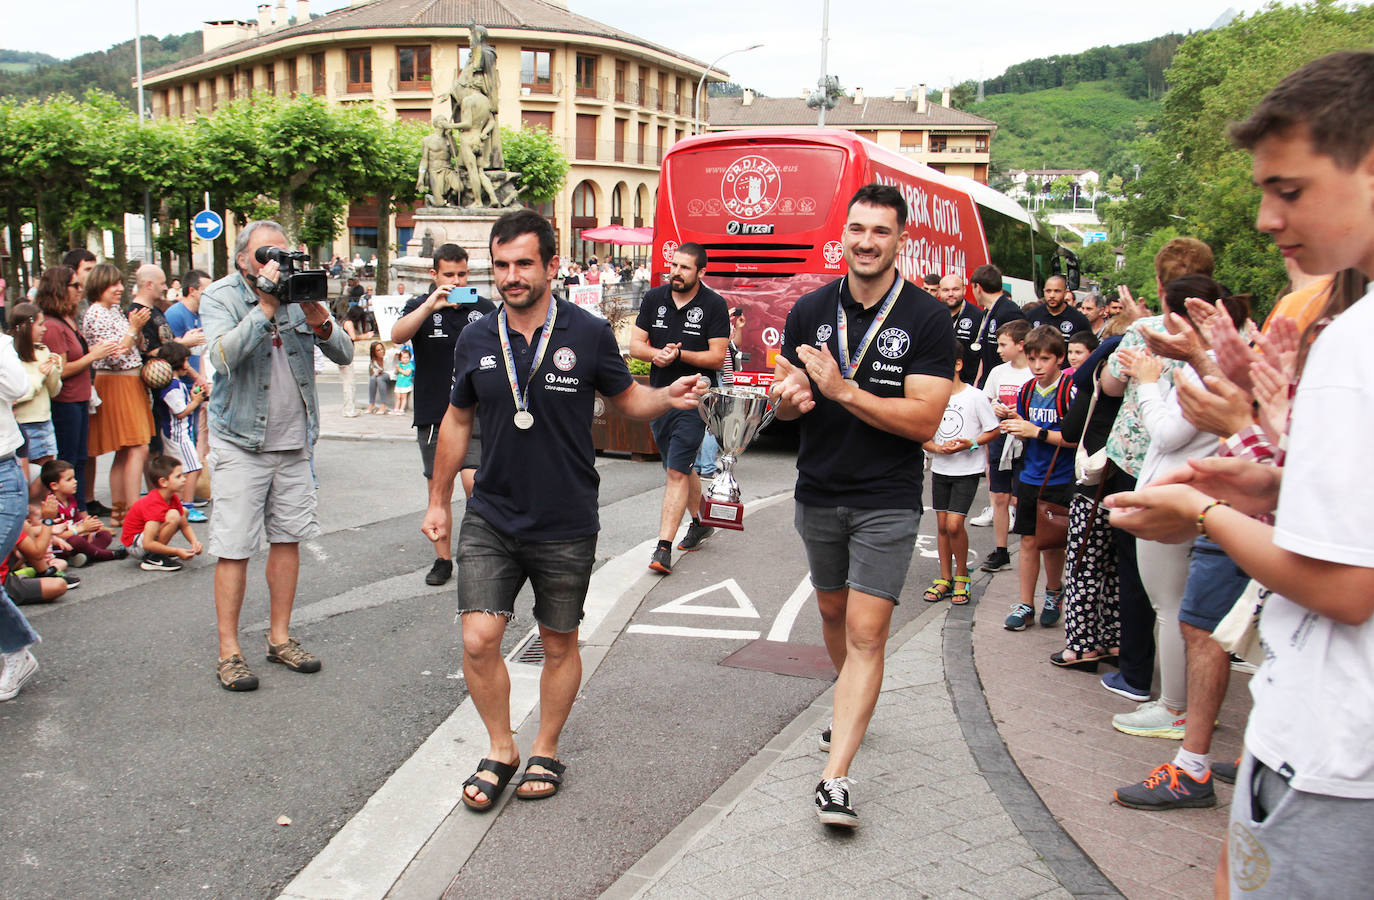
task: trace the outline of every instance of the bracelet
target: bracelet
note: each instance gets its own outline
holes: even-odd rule
[[[1221,506],[1231,508],[1232,504],[1224,500],[1212,500],[1212,501],[1206,505],[1196,517],[1196,525],[1199,535],[1206,539],[1211,540],[1205,528],[1205,519],[1207,515],[1214,507]]]
[[[970,452],[976,452],[983,448],[980,445],[975,438],[971,443]]]

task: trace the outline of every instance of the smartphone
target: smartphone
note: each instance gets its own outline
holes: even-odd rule
[[[469,304],[476,303],[479,298],[476,287],[460,287],[454,286],[447,295],[447,301],[456,304]]]

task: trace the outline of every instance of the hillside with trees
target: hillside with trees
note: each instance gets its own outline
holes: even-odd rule
[[[130,86],[136,74],[134,43],[130,40],[112,46],[107,50],[84,54],[60,61],[44,54],[0,50],[0,97],[10,97],[19,100],[42,99],[59,94],[81,96],[91,89],[117,96],[133,110],[136,94]],[[141,47],[145,72],[201,53],[203,44],[201,31],[162,37],[144,36]]]

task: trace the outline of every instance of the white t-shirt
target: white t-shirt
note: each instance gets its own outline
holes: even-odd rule
[[[1261,617],[1260,632],[1266,659],[1250,683],[1254,703],[1245,738],[1247,748],[1270,769],[1288,774],[1293,788],[1323,795],[1374,799],[1374,618],[1359,625],[1346,625],[1319,615],[1279,595],[1270,594]],[[1324,330],[1311,350],[1296,396],[1274,534],[1275,545],[1310,558],[1374,569],[1374,503],[1362,478],[1374,440],[1374,366],[1362,362],[1374,321],[1374,289]]]
[[[952,395],[933,440],[936,445],[952,440],[974,440],[980,435],[996,427],[998,422],[988,398],[974,386],[964,385],[961,391]],[[987,461],[987,451],[985,447],[975,451],[967,450],[952,454],[930,454],[932,473],[950,476],[978,475],[984,471]]]
[[[1028,366],[1018,368],[1009,363],[1002,363],[992,369],[984,386],[984,393],[992,403],[1000,402],[1014,409],[1016,405],[1017,395],[1023,385],[1034,376]]]

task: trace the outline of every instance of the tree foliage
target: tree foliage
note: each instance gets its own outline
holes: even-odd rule
[[[1122,83],[1127,96],[1136,99],[1152,99],[1161,95],[1165,88],[1165,73],[1177,49],[1184,40],[1182,35],[1170,33],[1147,41],[1116,46],[1100,46],[1075,54],[1058,55],[1030,60],[1009,66],[1002,75],[984,82],[984,95],[1026,93],[1082,83],[1108,80]]]
[[[502,127],[502,147],[507,168],[520,174],[520,200],[535,204],[552,201],[564,185],[570,168],[565,153],[549,132],[543,128],[526,128],[518,130]]]
[[[135,109],[136,95],[130,84],[136,74],[134,44],[130,40],[112,46],[107,50],[84,54],[65,60],[52,60],[27,70],[0,71],[0,95],[23,99],[40,99],[59,94],[82,96],[89,90],[98,90],[117,97],[130,109]],[[168,35],[162,38],[143,36],[141,46],[145,74],[157,68],[202,53],[202,32],[195,31],[177,35]]]

